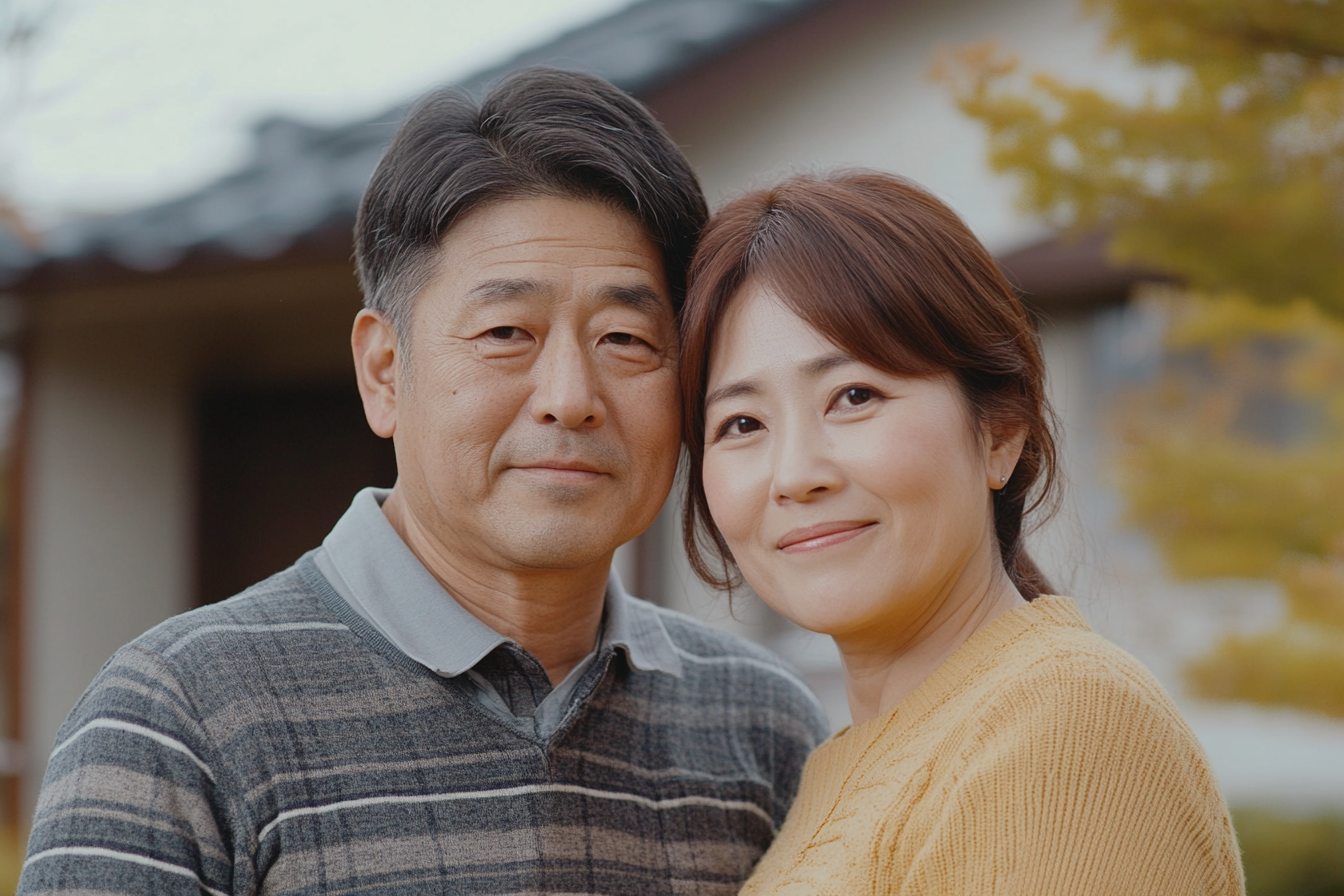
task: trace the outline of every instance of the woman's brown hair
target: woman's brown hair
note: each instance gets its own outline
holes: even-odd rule
[[[704,402],[714,337],[729,305],[748,282],[767,286],[795,313],[835,345],[863,363],[900,376],[953,375],[976,425],[987,424],[993,433],[1024,428],[1026,435],[1021,456],[1007,484],[993,493],[994,524],[1004,569],[1027,601],[1052,589],[1023,547],[1024,519],[1039,512],[1042,522],[1055,509],[1057,473],[1052,411],[1044,392],[1044,365],[1032,320],[984,247],[952,210],[918,186],[897,177],[875,172],[852,172],[824,178],[800,176],[738,198],[716,214],[707,227],[692,261],[681,325],[681,379],[685,403],[683,432],[690,460],[682,535],[694,570],[706,582],[729,589],[739,580],[729,547],[710,516],[701,472],[705,433]]]

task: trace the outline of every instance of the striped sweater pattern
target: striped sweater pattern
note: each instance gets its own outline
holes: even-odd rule
[[[633,670],[620,651],[605,648],[585,674],[565,721],[545,742],[485,710],[462,682],[440,677],[402,654],[353,613],[308,558],[234,598],[169,620],[122,649],[106,664],[61,728],[46,772],[19,894],[318,894],[505,893],[734,894],[774,837],[792,800],[806,756],[825,734],[825,720],[814,697],[777,659],[760,649],[669,611],[657,610],[683,664],[682,676]]]

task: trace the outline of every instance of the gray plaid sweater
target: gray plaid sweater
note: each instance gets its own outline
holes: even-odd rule
[[[621,894],[734,893],[769,844],[789,807],[805,757],[825,733],[824,718],[811,694],[770,654],[669,611],[658,611],[684,665],[682,677],[636,671],[618,649],[604,648],[582,679],[571,711],[551,738],[540,742],[483,709],[471,693],[407,658],[352,611],[307,558],[233,599],[171,619],[119,651],[99,674],[60,730],[43,786],[19,893],[216,894],[606,893]]]

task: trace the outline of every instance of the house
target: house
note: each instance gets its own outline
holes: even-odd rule
[[[352,270],[350,233],[361,190],[404,107],[371,120],[324,128],[276,117],[257,126],[253,159],[227,177],[176,200],[106,218],[71,222],[52,234],[42,255],[0,245],[0,330],[8,319],[24,388],[10,465],[10,583],[3,636],[8,741],[7,814],[20,819],[29,813],[57,726],[101,664],[117,647],[168,616],[226,595],[284,566],[319,540],[360,485],[391,484],[396,472],[389,445],[368,433],[354,388],[347,333],[360,300]],[[1043,316],[1042,333],[1067,431],[1076,510],[1041,537],[1048,565],[1084,555],[1073,532],[1110,540],[1116,500],[1102,481],[1104,396],[1142,356],[1147,323],[1123,304],[1136,273],[1108,268],[1099,240],[1062,244],[1012,210],[1012,187],[986,171],[982,135],[926,76],[935,47],[993,37],[1060,72],[1128,89],[1136,80],[1123,61],[1097,57],[1101,31],[1065,0],[640,0],[631,6],[468,79],[476,87],[512,67],[543,62],[600,73],[645,100],[685,148],[713,203],[786,171],[861,165],[897,171],[931,187],[970,221]],[[745,601],[732,619],[724,602],[693,581],[681,553],[674,506],[618,558],[627,581],[644,597],[705,616],[771,644],[795,659],[841,720],[846,716],[834,650]],[[1174,662],[1145,647],[1145,627],[1121,612],[1108,630],[1151,663]],[[1081,591],[1104,592],[1111,579],[1103,565],[1084,563],[1073,579]],[[1252,594],[1232,609],[1254,616],[1262,595]],[[1133,549],[1161,576],[1141,542]],[[1105,629],[1105,607],[1093,617]]]

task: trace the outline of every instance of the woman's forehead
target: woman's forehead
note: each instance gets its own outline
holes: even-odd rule
[[[801,317],[771,287],[753,284],[744,287],[731,299],[718,323],[712,346],[709,368],[710,381],[727,376],[740,375],[750,370],[802,363],[819,355],[845,354],[842,350]]]

